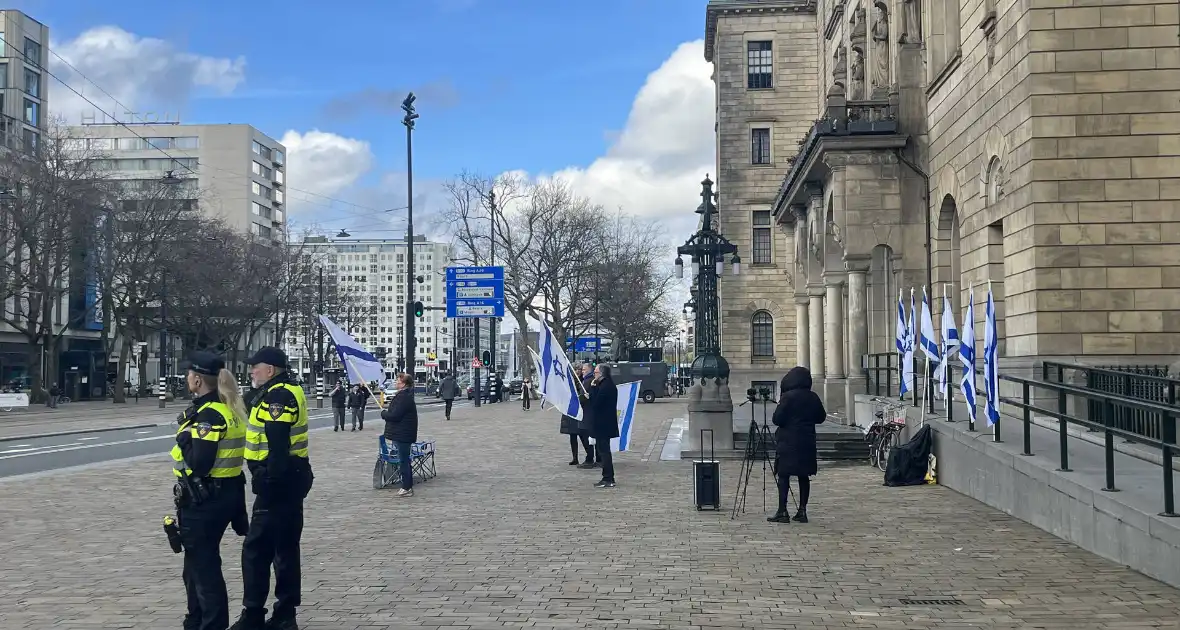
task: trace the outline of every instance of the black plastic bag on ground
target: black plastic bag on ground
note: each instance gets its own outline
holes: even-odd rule
[[[899,486],[925,485],[929,462],[929,456],[932,450],[932,433],[929,425],[923,425],[906,444],[891,449],[884,476],[884,485],[892,487]]]

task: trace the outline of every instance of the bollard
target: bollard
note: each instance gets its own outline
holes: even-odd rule
[[[159,379],[158,392],[159,408],[165,408],[166,404],[166,378],[162,376]]]

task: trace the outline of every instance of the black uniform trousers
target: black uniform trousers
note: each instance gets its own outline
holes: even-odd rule
[[[184,548],[182,577],[187,595],[187,612],[183,626],[187,630],[223,630],[229,626],[229,608],[227,590],[222,571],[220,544],[227,527],[244,502],[244,483],[226,481],[213,486],[214,491],[209,499],[201,504],[178,509],[179,527]]]
[[[270,586],[270,573],[273,564],[275,579],[275,606],[272,615],[279,618],[292,617],[300,604],[301,582],[300,542],[303,526],[303,491],[293,479],[280,493],[255,496],[249,530],[244,541],[242,555],[243,579],[243,606],[247,614],[254,616],[265,615]]]

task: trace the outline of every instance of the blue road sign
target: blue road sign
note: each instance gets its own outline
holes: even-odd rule
[[[573,346],[574,352],[597,352],[600,348],[600,338],[586,337],[579,337],[575,342],[571,337],[567,336],[566,341],[566,348]]]
[[[505,317],[504,296],[504,268],[499,266],[487,266],[483,267],[446,267],[446,306],[448,318]]]

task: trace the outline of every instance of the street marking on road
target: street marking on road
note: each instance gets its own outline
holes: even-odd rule
[[[147,430],[142,430],[140,431],[136,431],[135,434],[137,435],[150,433],[153,431]]]
[[[99,438],[95,436],[96,437],[86,437],[78,438],[78,441],[86,441],[99,439]]]
[[[33,447],[29,448],[17,448],[0,451],[0,455],[11,453],[19,453],[37,450],[42,447]]]

